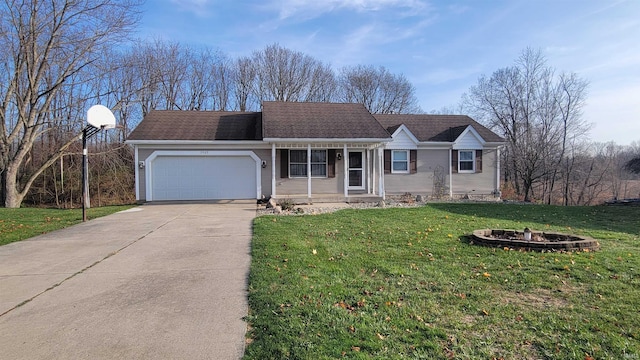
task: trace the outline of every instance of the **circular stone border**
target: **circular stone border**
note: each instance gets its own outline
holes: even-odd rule
[[[504,229],[481,229],[473,231],[472,238],[473,243],[485,246],[496,247],[506,247],[537,251],[592,251],[599,250],[600,246],[599,242],[591,237],[553,232],[539,232],[531,231],[531,241],[524,240],[524,232],[520,231]],[[500,237],[510,237],[511,239],[498,238]],[[538,240],[542,238],[547,240]]]

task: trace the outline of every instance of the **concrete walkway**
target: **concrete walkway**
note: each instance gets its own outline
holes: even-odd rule
[[[211,204],[175,204],[145,205],[48,234],[0,247],[0,358],[7,359],[238,359],[243,356],[246,325],[242,318],[247,314],[247,280],[250,262],[251,223],[256,213],[255,201],[230,201]]]

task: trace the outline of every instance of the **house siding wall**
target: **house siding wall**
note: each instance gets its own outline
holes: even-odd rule
[[[456,173],[452,174],[452,187],[454,196],[470,195],[488,195],[493,193],[496,189],[497,176],[496,172],[497,160],[497,153],[496,149],[488,149],[484,148],[482,156],[482,173]]]
[[[398,195],[408,192],[414,195],[430,195],[433,191],[433,186],[434,172],[439,165],[444,175],[445,184],[448,188],[449,180],[449,149],[425,150],[417,150],[417,173],[413,174],[385,174],[384,178],[386,191],[387,195]]]
[[[418,149],[417,154],[417,174],[384,174],[385,192],[389,195],[400,195],[408,192],[414,195],[430,196],[433,192],[433,186],[434,172],[438,166],[442,167],[445,188],[447,194],[451,183],[454,197],[469,195],[491,195],[496,189],[496,177],[497,153],[496,149],[484,149],[483,150],[483,166],[482,173],[454,173],[449,182],[449,149]],[[260,178],[263,195],[267,197],[271,196],[271,166],[276,166],[276,196],[307,195],[307,178],[280,178],[280,158],[278,150],[275,164],[271,164],[271,149],[251,149],[236,147],[177,147],[166,146],[156,148],[150,147],[138,147],[138,161],[145,161],[156,150],[213,151],[223,151],[227,150],[244,151],[251,151],[267,164],[266,168],[261,168]],[[342,194],[344,181],[344,154],[342,160],[336,161],[334,178],[312,178],[312,194]],[[138,187],[139,201],[146,202],[146,181],[144,169],[138,169]],[[377,161],[370,157],[369,164],[375,163],[377,169]]]

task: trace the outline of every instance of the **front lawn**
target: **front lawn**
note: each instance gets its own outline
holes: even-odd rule
[[[73,225],[82,222],[82,209],[54,209],[32,208],[20,208],[16,209],[4,208],[0,208],[0,245],[22,240]],[[88,219],[100,217],[131,208],[132,204],[123,206],[110,206],[91,208],[86,210]]]
[[[639,359],[640,352],[640,207],[564,207],[493,204],[434,204],[419,208],[351,210],[316,216],[265,216],[255,219],[249,292],[249,329],[245,359],[592,359]],[[539,253],[480,247],[470,244],[464,235],[481,228],[504,228],[521,229],[525,227],[588,235],[600,240],[601,250],[597,252],[565,253]]]

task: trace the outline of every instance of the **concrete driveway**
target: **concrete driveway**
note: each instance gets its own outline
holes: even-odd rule
[[[256,214],[255,201],[227,201],[229,202],[145,205],[48,234],[0,247],[0,358],[7,359],[240,359],[244,351],[246,324],[242,319],[247,313],[247,280],[250,262],[251,223]]]

